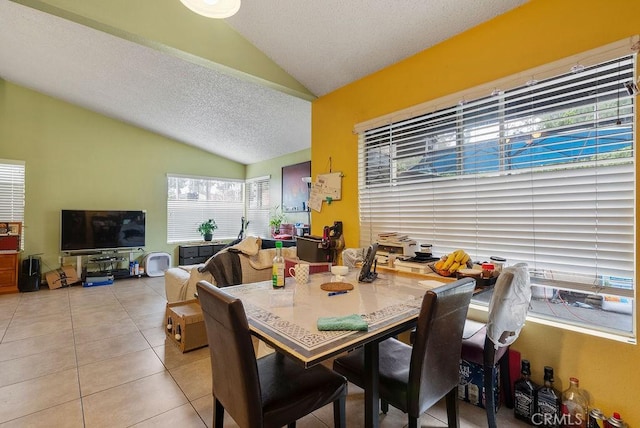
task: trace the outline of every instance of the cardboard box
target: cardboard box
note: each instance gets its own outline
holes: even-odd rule
[[[55,289],[69,286],[76,283],[80,282],[80,278],[78,278],[75,267],[66,265],[68,266],[63,266],[58,269],[50,271],[45,274],[46,281],[50,289]]]
[[[482,365],[474,363],[461,359],[460,362],[460,378],[458,388],[458,398],[465,401],[482,408],[486,408],[486,402],[484,386],[484,369]],[[500,406],[499,365],[496,371],[496,377],[495,382],[496,388],[494,392],[495,396],[496,413]]]
[[[202,311],[197,299],[193,299],[186,301],[167,303],[165,316],[166,324],[165,330],[168,340],[178,346],[182,353],[209,345],[208,343]]]

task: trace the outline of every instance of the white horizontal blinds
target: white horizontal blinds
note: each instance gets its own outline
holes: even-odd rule
[[[15,221],[24,222],[25,193],[25,162],[19,161],[0,159],[0,221]]]
[[[247,180],[246,184],[247,218],[249,222],[246,233],[247,236],[269,236],[270,193],[270,178],[269,176]]]
[[[478,261],[493,255],[505,256],[510,262],[526,262],[544,277],[584,283],[599,283],[603,277],[618,277],[617,285],[631,287],[634,269],[634,157],[635,97],[629,95],[623,84],[635,80],[635,54],[505,91],[497,91],[481,99],[466,101],[438,111],[371,129],[360,134],[359,168],[361,232],[361,245],[374,240],[382,231],[399,231],[423,243],[431,243],[437,255],[463,247]]]
[[[214,232],[214,239],[228,239],[237,237],[241,224],[241,219],[244,214],[244,185],[242,181],[222,179],[168,175],[167,181],[168,185],[167,212],[167,243],[202,240],[202,236],[197,229],[200,224],[210,218],[214,219],[218,227]]]

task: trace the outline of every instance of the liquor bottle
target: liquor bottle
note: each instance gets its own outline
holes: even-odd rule
[[[532,418],[535,411],[535,393],[539,386],[532,382],[530,378],[531,374],[529,361],[525,359],[521,363],[521,378],[514,383],[514,416],[518,419],[522,420],[530,424],[533,424]]]
[[[586,392],[579,387],[579,380],[571,376],[569,388],[562,392],[562,419],[563,427],[575,427],[586,428],[588,405],[588,400]]]
[[[553,375],[553,368],[545,365],[544,370],[544,384],[537,389],[535,401],[535,418],[534,423],[542,427],[549,428],[558,428],[561,416],[561,404],[560,395],[553,385],[554,380]]]
[[[282,241],[276,241],[275,245],[276,251],[276,255],[273,260],[272,275],[272,284],[274,289],[280,289],[284,288],[285,282],[285,263],[284,259],[282,255]]]

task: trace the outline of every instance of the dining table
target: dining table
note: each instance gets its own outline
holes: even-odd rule
[[[225,287],[224,291],[241,300],[245,309],[251,333],[281,353],[307,367],[315,365],[360,346],[364,347],[366,377],[364,390],[365,410],[365,427],[379,427],[378,356],[378,342],[415,327],[424,295],[427,290],[446,283],[430,279],[421,280],[415,276],[408,276],[391,273],[379,273],[376,280],[369,283],[358,282],[359,269],[352,267],[344,277],[338,277],[327,271],[310,275],[308,283],[297,283],[294,277],[286,278],[284,289],[274,289],[270,280],[266,281]],[[367,323],[367,330],[318,330],[318,320],[333,317],[346,317],[357,315]],[[327,291],[333,288],[352,288],[346,292],[338,293]]]

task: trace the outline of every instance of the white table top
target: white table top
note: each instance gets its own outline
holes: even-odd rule
[[[325,359],[368,342],[411,328],[416,322],[424,294],[430,287],[419,283],[419,279],[392,274],[380,273],[374,283],[360,283],[356,280],[360,269],[351,269],[343,281],[353,284],[354,289],[345,294],[331,296],[319,287],[322,283],[331,282],[333,276],[327,272],[310,275],[310,283],[297,285],[294,278],[286,278],[285,290],[274,290],[270,281],[226,287],[224,291],[242,300],[252,332],[258,337],[307,366],[314,365]],[[351,331],[319,331],[316,326],[318,317],[346,316],[354,314],[362,315],[369,325],[369,332]]]

